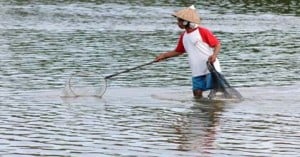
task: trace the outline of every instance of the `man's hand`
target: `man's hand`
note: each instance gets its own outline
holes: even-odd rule
[[[173,57],[178,56],[182,54],[181,52],[172,51],[168,51],[163,53],[162,53],[158,55],[155,59],[156,62],[160,61]]]
[[[157,56],[156,55],[155,61],[158,62],[163,60],[167,58],[166,57],[165,53],[163,53],[161,54]]]
[[[208,60],[210,63],[214,63],[216,61],[217,55],[213,54],[214,55],[209,56]]]

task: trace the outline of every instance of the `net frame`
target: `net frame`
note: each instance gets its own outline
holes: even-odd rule
[[[65,83],[65,86],[63,92],[64,97],[97,97],[101,98],[103,96],[107,89],[107,80],[102,75],[96,74],[89,72],[83,71],[85,72],[76,72],[69,77]]]
[[[66,81],[64,90],[63,92],[65,97],[85,97],[83,96],[97,97],[101,98],[105,93],[106,92],[108,83],[107,83],[110,78],[117,76],[123,73],[129,72],[136,69],[152,64],[158,61],[153,60],[153,61],[142,64],[135,67],[129,68],[119,72],[103,77],[102,75],[97,74],[93,74],[86,72],[78,72],[70,76],[68,80]],[[90,89],[91,92],[86,92],[88,91],[83,90],[83,85],[78,85],[82,83],[76,83],[77,80],[75,79],[82,77],[88,77],[91,76],[98,76],[98,78],[96,78],[100,84],[98,87],[94,87],[97,89]],[[87,81],[83,81],[81,82],[85,82]]]

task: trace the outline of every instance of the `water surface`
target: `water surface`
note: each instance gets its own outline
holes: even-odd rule
[[[267,1],[232,2],[228,1],[197,2],[196,5],[202,18],[202,25],[212,30],[222,42],[222,51],[219,56],[225,77],[244,95],[245,100],[241,102],[198,102],[191,97],[190,74],[186,55],[163,62],[153,64],[138,70],[123,74],[110,80],[108,89],[103,98],[61,98],[62,91],[69,76],[78,71],[87,71],[104,76],[151,61],[157,54],[174,48],[180,31],[175,24],[176,20],[170,14],[184,6],[191,5],[185,2],[127,1],[74,1],[70,2],[52,1],[10,1],[0,3],[0,61],[0,156],[7,156],[215,156],[219,157],[228,156],[298,156],[300,148],[299,101],[300,88],[299,77],[300,23],[298,1],[278,1],[274,3]]]

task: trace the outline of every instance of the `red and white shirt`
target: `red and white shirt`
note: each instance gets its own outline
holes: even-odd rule
[[[191,68],[193,77],[198,76],[204,75],[209,73],[206,63],[208,59],[208,57],[212,55],[214,47],[220,43],[218,39],[214,36],[212,32],[207,29],[202,27],[197,28],[191,32],[184,32],[180,35],[178,43],[176,48],[175,51],[183,53],[187,52],[188,54],[190,68]],[[217,71],[221,72],[221,69],[218,58],[214,63],[214,65]]]

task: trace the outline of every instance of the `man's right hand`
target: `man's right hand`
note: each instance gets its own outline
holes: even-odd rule
[[[166,57],[165,53],[163,53],[159,54],[157,57],[156,55],[155,61],[158,62],[163,60],[167,58]]]

